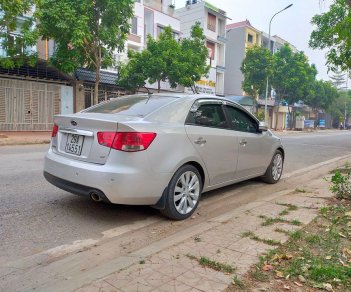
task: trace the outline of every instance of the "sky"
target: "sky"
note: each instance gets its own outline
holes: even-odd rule
[[[279,36],[294,45],[299,51],[303,51],[308,58],[310,62],[316,65],[318,72],[317,79],[330,80],[327,73],[326,60],[325,55],[326,51],[314,50],[310,49],[308,45],[310,35],[313,29],[311,22],[313,16],[327,11],[332,0],[241,0],[208,0],[208,2],[227,12],[227,16],[233,20],[228,20],[228,24],[241,21],[248,19],[253,27],[268,34],[269,28],[269,22],[272,16],[277,12],[292,3],[293,6],[279,14],[273,19],[271,27],[271,34]],[[175,0],[176,8],[184,7],[186,0]]]

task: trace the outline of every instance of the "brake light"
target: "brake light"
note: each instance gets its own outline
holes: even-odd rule
[[[98,132],[97,135],[98,142],[99,144],[104,146],[112,148],[111,147],[116,135],[116,132]]]
[[[121,151],[130,152],[142,151],[147,149],[155,138],[157,133],[151,133],[129,132],[99,132],[97,135],[99,144]]]
[[[52,135],[51,136],[52,138],[57,136],[58,130],[59,128],[57,124],[54,124],[52,131]]]

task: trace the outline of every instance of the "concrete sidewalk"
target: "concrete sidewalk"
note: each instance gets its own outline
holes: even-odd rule
[[[51,131],[32,131],[26,132],[22,131],[16,132],[6,132],[2,131],[4,132],[0,132],[0,146],[13,145],[37,144],[41,144],[50,143],[51,137]]]
[[[76,290],[80,292],[103,291],[223,291],[232,283],[235,277],[240,277],[249,271],[251,266],[259,262],[259,256],[275,248],[268,242],[283,243],[288,240],[287,232],[301,229],[318,215],[319,210],[331,195],[328,190],[328,184],[322,177],[311,181],[307,186],[299,186],[304,192],[293,189],[275,193],[265,198],[240,207],[232,211],[188,230],[184,230],[184,234],[177,234],[134,252],[122,258],[117,258],[103,268],[101,267],[92,272],[95,277],[100,278]],[[229,265],[235,268],[235,272],[231,273],[220,272],[199,264],[200,257],[225,265]],[[269,218],[282,218],[284,222],[277,222],[266,226],[262,224]],[[66,285],[65,289],[72,289],[80,279],[76,278],[73,286]],[[288,211],[289,204],[298,207],[293,211]],[[107,276],[101,276],[109,270],[115,270]],[[256,239],[251,239],[253,234]],[[252,234],[246,237],[245,234]],[[299,221],[302,225],[297,225]]]

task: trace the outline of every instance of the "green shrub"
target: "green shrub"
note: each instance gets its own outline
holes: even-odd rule
[[[330,181],[331,182],[330,191],[335,195],[337,199],[346,199],[350,200],[351,198],[351,183],[350,179],[351,175],[350,173],[346,173],[344,176],[339,170],[336,170]]]

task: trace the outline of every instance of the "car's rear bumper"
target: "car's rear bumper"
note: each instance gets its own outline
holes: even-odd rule
[[[98,194],[102,201],[109,203],[110,203],[110,201],[105,195],[103,192],[92,187],[82,185],[65,180],[55,176],[45,171],[43,173],[46,180],[57,187],[71,193],[82,196],[89,197],[90,197],[92,193]]]
[[[139,205],[153,205],[157,203],[168,184],[172,175],[168,173],[156,173],[152,171],[144,165],[117,165],[111,165],[107,163],[102,165],[75,160],[64,157],[55,153],[50,149],[45,157],[44,170],[44,175],[47,180],[54,185],[64,190],[78,195],[89,196],[92,191],[95,191],[102,196],[103,200],[116,204]]]

